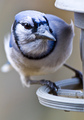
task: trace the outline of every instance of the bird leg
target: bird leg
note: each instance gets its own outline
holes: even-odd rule
[[[36,84],[45,85],[49,87],[50,91],[48,92],[51,94],[57,95],[57,92],[59,88],[55,83],[49,80],[43,80],[45,79],[39,80],[29,80],[28,78],[27,84],[31,84],[29,85]]]
[[[66,64],[63,65],[68,68],[74,72],[75,72],[75,76],[71,78],[73,78],[76,77],[80,79],[80,80],[83,85],[83,77],[82,72],[81,72],[78,70],[77,70],[74,68]]]
[[[43,80],[32,80],[28,78],[30,77],[26,77],[26,84],[29,85],[37,84],[42,85],[47,85],[45,86],[49,87],[50,91],[49,90],[49,94],[58,95],[58,92],[59,86],[58,86],[53,82],[49,80],[41,79]],[[83,83],[83,76],[81,72],[70,66],[66,64],[63,65],[68,68],[74,72],[75,72],[75,76],[73,77],[76,77],[80,79],[81,83]]]

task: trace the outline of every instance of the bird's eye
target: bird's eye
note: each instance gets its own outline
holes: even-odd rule
[[[26,23],[22,23],[22,25],[23,25],[25,29],[31,29],[32,27],[30,24]]]

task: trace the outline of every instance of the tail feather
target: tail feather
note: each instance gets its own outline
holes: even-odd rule
[[[1,71],[5,73],[11,71],[12,69],[12,67],[10,63],[8,62],[1,67]]]
[[[12,67],[10,63],[8,62],[6,63],[2,66],[0,70],[5,73],[10,71],[11,69],[12,71]],[[4,47],[6,53],[8,49],[7,47],[9,46],[10,34],[9,34],[5,36],[4,39]]]

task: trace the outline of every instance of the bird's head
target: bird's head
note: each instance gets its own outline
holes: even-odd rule
[[[32,11],[25,11],[18,13],[15,17],[15,21],[13,25],[13,33],[16,41],[19,42],[20,42],[20,41],[24,43],[27,42],[27,43],[30,42],[40,39],[46,40],[46,39],[55,41],[56,40],[52,34],[52,31],[50,27],[49,26],[48,20],[47,19],[45,15],[45,14],[40,12],[34,11],[30,10]]]
[[[49,23],[47,19],[45,14],[43,13],[31,10],[31,12],[29,9],[28,11],[24,11],[19,13],[15,16],[15,21],[12,28],[12,32],[14,36],[15,41],[18,47],[22,53],[23,54],[26,56],[29,56],[31,58],[38,58],[38,56],[41,57],[39,56],[44,56],[51,52],[53,48],[54,44],[53,42],[56,41],[56,40],[52,33],[53,32],[49,25]],[[52,41],[52,45],[48,43],[48,41]]]

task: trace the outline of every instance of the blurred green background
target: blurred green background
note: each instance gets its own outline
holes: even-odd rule
[[[84,120],[84,113],[78,112],[66,112],[45,107],[39,104],[38,99],[36,95],[36,90],[41,86],[37,85],[37,86],[34,85],[29,88],[23,88],[18,73],[14,70],[10,71],[12,72],[7,73],[3,74],[5,73],[0,72],[0,120],[52,120],[50,119],[55,120],[80,120],[78,119]],[[2,66],[6,61],[6,57],[4,49],[3,40],[4,42],[4,36],[9,33],[10,33],[12,22],[13,24],[15,14],[16,14],[21,11],[25,10],[29,10],[31,9],[41,11],[41,12],[53,14],[58,16],[65,20],[68,23],[70,23],[71,19],[74,21],[74,13],[57,9],[54,5],[55,0],[0,0],[0,66]],[[72,66],[80,70],[82,70],[80,56],[79,40],[80,38],[80,31],[79,29],[75,27],[75,34],[73,46],[73,52],[71,56],[68,60],[67,63]],[[63,67],[55,73],[49,75],[38,77],[35,78],[39,79],[44,78],[49,79],[55,81],[63,79],[69,78],[74,74],[66,68]]]

